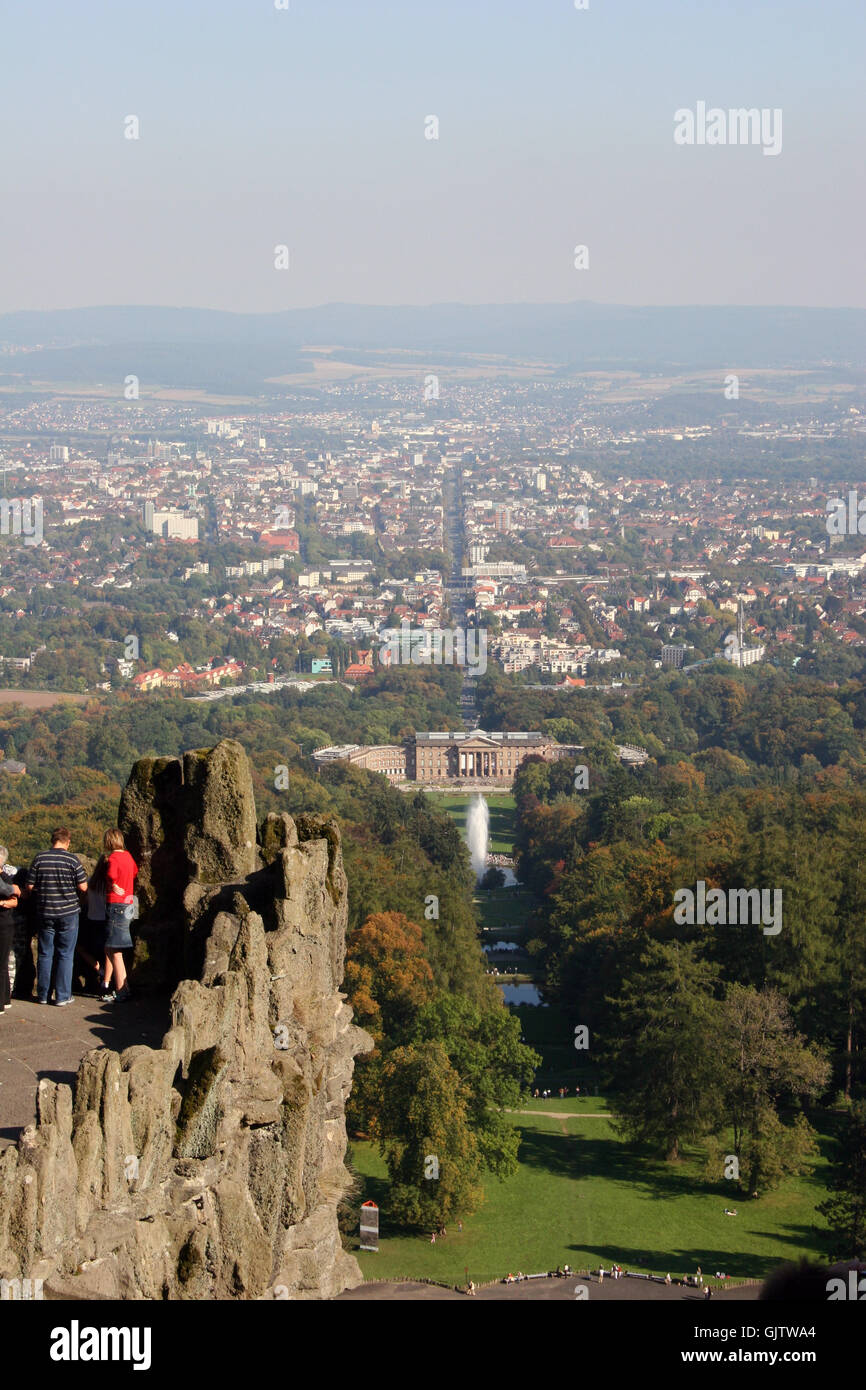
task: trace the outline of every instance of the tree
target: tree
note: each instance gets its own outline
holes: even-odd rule
[[[370,1032],[376,1045],[372,1052],[357,1059],[353,1089],[347,1108],[347,1117],[354,1132],[377,1133],[383,1094],[383,1057],[391,1047],[403,1040],[419,1008],[433,994],[433,973],[425,953],[421,928],[399,912],[373,913],[348,939],[345,986],[358,1025]]]
[[[779,992],[769,987],[761,991],[733,983],[724,1002],[717,1053],[726,1075],[726,1102],[733,1130],[733,1150],[747,1175],[746,1190],[751,1193],[777,1185],[783,1176],[806,1171],[813,1149],[814,1133],[802,1114],[791,1125],[783,1124],[778,1113],[779,1101],[816,1097],[830,1079],[831,1069],[825,1058],[805,1044],[805,1039],[794,1030],[787,1001]]]
[[[862,1061],[862,1042],[866,1028],[866,935],[862,926],[866,909],[866,837],[858,821],[842,856],[842,892],[833,920],[834,948],[832,952],[832,967],[836,977],[832,994],[836,1009],[836,1028],[842,1040],[845,1094],[850,1099],[854,1082],[861,1079]]]
[[[388,1198],[389,1214],[396,1223],[422,1229],[436,1228],[455,1215],[472,1209],[481,1198],[479,1145],[469,1125],[467,1091],[440,1042],[430,1041],[394,1049],[382,1062],[382,1101],[377,1134],[387,1162],[391,1184]]]
[[[839,1142],[839,1160],[829,1182],[832,1195],[817,1208],[843,1244],[845,1256],[852,1259],[866,1258],[866,1101],[855,1104],[845,1119]]]
[[[619,1094],[616,1109],[619,1128],[629,1139],[649,1142],[664,1151],[670,1161],[678,1158],[682,1142],[698,1139],[712,1129],[719,1115],[720,1083],[715,1060],[720,1008],[713,995],[715,970],[699,958],[696,944],[651,943],[640,958],[639,969],[624,982],[621,998],[614,1003],[617,1041],[609,1047],[613,1084]]]
[[[470,1125],[479,1147],[480,1160],[484,1169],[504,1178],[517,1171],[518,1130],[505,1118],[504,1110],[518,1106],[522,1094],[526,1092],[541,1061],[540,1056],[521,1042],[521,1023],[497,1000],[483,1008],[467,998],[441,992],[419,1011],[413,1034],[414,1042],[439,1041],[467,1091],[467,1112]]]
[[[503,871],[496,866],[490,866],[485,872],[481,880],[480,885],[481,889],[491,890],[499,888],[503,886],[505,882],[505,875]]]
[[[420,1007],[433,995],[433,972],[424,952],[422,928],[399,912],[382,912],[371,915],[348,939],[345,983],[358,1025],[366,1029],[378,1042],[385,1036],[395,1041],[405,1032]]]

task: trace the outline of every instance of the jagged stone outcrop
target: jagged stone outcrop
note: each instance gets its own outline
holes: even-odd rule
[[[48,1297],[190,1298],[328,1298],[361,1280],[357,1263],[340,1245],[336,1207],[347,1186],[345,1108],[356,1054],[371,1047],[341,993],[348,908],[337,823],[319,816],[270,816],[257,828],[249,766],[241,745],[225,740],[213,749],[188,753],[180,759],[144,759],[136,763],[122,797],[119,822],[141,867],[139,890],[143,910],[136,952],[137,975],[173,985],[171,1024],[160,1048],[94,1049],[81,1060],[74,1089],[44,1079],[38,1084],[37,1123],[0,1157],[0,1277],[41,1278]]]

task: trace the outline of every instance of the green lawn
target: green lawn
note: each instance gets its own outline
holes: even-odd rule
[[[618,1140],[608,1119],[558,1119],[541,1114],[512,1116],[522,1133],[519,1173],[503,1183],[488,1181],[484,1205],[465,1219],[462,1234],[451,1224],[446,1238],[431,1245],[428,1238],[389,1234],[386,1168],[372,1144],[353,1144],[354,1165],[365,1178],[364,1199],[371,1198],[380,1205],[380,1251],[359,1254],[362,1270],[368,1278],[423,1277],[454,1284],[464,1281],[466,1266],[476,1283],[499,1277],[510,1271],[539,1272],[566,1262],[579,1269],[616,1262],[628,1267],[671,1276],[693,1273],[699,1264],[710,1277],[718,1270],[736,1278],[761,1278],[779,1262],[804,1255],[827,1257],[832,1253],[823,1222],[814,1209],[827,1193],[815,1178],[795,1180],[753,1202],[735,1196],[723,1181],[712,1184],[704,1178],[697,1153],[678,1164],[666,1164]],[[551,1109],[576,1109],[575,1103],[554,1099],[544,1104]],[[818,1177],[826,1161],[827,1139],[824,1135]],[[725,1216],[724,1206],[735,1206],[739,1216]]]
[[[592,1094],[578,1098],[573,1097],[561,1098],[556,1095],[547,1100],[528,1099],[521,1102],[520,1110],[529,1110],[542,1116],[547,1112],[566,1113],[578,1116],[582,1113],[596,1114],[609,1111],[608,1100],[601,1096]]]
[[[518,939],[525,934],[525,926],[536,904],[533,896],[530,892],[511,889],[496,889],[489,891],[480,889],[473,895],[473,902],[482,920],[482,926],[495,928],[506,939]]]
[[[515,800],[510,793],[483,792],[490,811],[490,852],[511,855],[513,848],[515,813]],[[466,810],[477,793],[465,794],[453,794],[425,791],[435,809],[446,811],[451,815],[465,839]]]

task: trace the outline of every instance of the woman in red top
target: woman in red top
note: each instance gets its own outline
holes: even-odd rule
[[[107,931],[105,946],[107,964],[106,973],[106,985],[114,976],[114,993],[104,996],[110,1000],[125,1002],[130,996],[123,951],[133,947],[130,926],[133,916],[134,884],[138,871],[138,866],[125,847],[124,837],[118,829],[112,829],[105,833],[104,842],[106,883]]]

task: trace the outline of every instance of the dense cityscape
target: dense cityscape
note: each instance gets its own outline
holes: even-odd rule
[[[866,431],[858,405],[838,403],[746,428],[728,414],[723,422],[653,428],[646,401],[640,430],[617,425],[621,406],[580,406],[571,390],[538,393],[520,426],[511,387],[461,389],[458,418],[406,406],[376,418],[377,391],[369,401],[214,417],[178,407],[135,406],[137,430],[131,432],[122,408],[91,401],[23,409],[4,402],[2,428],[5,493],[0,587],[3,679],[9,684],[82,691],[233,686],[306,674],[359,680],[370,674],[395,629],[439,629],[451,622],[444,531],[447,506],[455,509],[460,541],[459,587],[467,623],[486,629],[488,658],[507,673],[541,684],[616,686],[651,680],[655,669],[731,657],[741,607],[747,647],[772,663],[838,677],[852,669],[848,654],[866,639],[866,551],[855,526],[830,535],[827,519],[860,479],[827,467],[826,459],[855,459]],[[759,449],[764,473],[674,479],[636,477],[648,452],[671,478],[685,448],[688,473],[740,452],[753,465]],[[82,649],[38,640],[40,623],[63,627],[73,618]],[[206,659],[185,633],[207,623],[212,647]],[[141,609],[159,596],[165,619],[136,626]],[[105,604],[114,622],[126,611],[128,632],[105,636]]]

